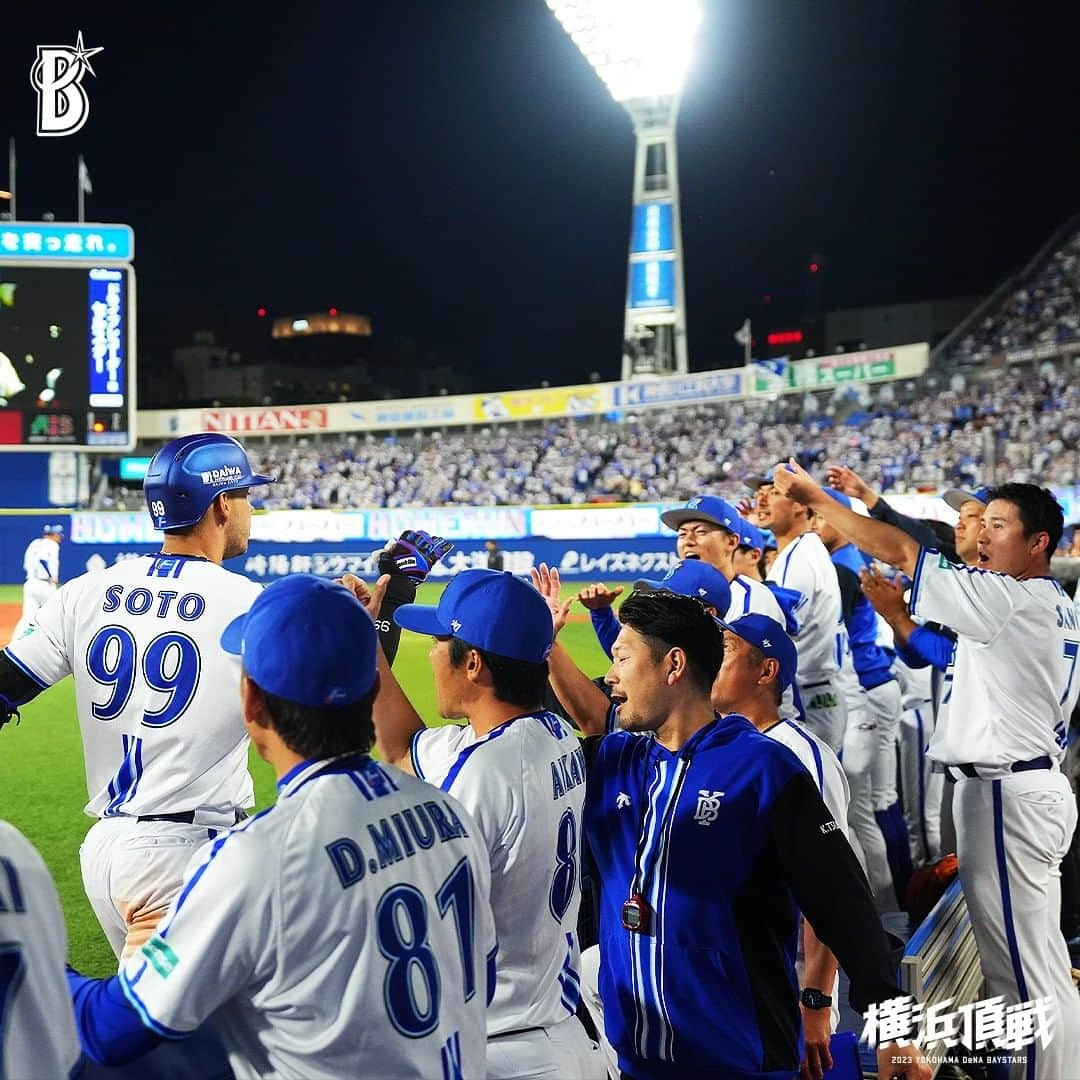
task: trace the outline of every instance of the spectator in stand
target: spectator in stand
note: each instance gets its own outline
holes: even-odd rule
[[[677,503],[690,491],[709,491],[729,500],[741,496],[737,480],[800,447],[805,462],[845,461],[884,495],[922,487],[970,489],[1015,477],[1060,487],[1080,483],[1080,384],[1068,359],[1034,371],[1028,363],[1009,371],[968,372],[962,389],[950,388],[941,373],[932,371],[919,380],[892,384],[894,401],[881,399],[846,415],[848,404],[821,397],[819,413],[806,415],[799,395],[624,414],[617,421],[564,419],[523,427],[499,426],[418,433],[404,437],[373,433],[312,440],[281,437],[251,451],[254,466],[281,478],[257,505],[263,509],[535,504],[540,503],[586,504],[599,499]],[[142,504],[122,488],[100,484],[93,508],[127,509]]]

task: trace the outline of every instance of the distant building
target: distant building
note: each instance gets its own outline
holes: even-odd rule
[[[982,299],[978,296],[850,309],[827,312],[824,319],[824,344],[826,353],[882,348],[925,341],[933,348],[971,312]]]
[[[173,366],[183,382],[183,403],[190,405],[235,404],[288,404],[372,397],[372,328],[369,316],[331,311],[276,318],[270,324],[270,339],[252,342],[243,352],[224,342],[214,330],[198,330],[193,334],[191,344],[173,349]]]

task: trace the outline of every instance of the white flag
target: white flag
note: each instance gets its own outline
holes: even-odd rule
[[[93,193],[92,183],[84,161],[80,155],[79,160],[79,172],[78,176],[80,189],[84,192],[89,193]]]
[[[746,319],[743,324],[734,335],[736,342],[744,347],[750,344],[752,339],[751,332],[751,327],[750,320]]]

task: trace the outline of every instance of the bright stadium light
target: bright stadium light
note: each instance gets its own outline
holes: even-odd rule
[[[613,95],[632,117],[637,143],[623,351],[623,379],[649,374],[661,375],[688,371],[675,131],[679,99],[692,56],[693,42],[703,14],[700,0],[547,0],[548,6]]]

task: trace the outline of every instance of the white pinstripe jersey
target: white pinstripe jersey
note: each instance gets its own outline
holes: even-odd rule
[[[496,993],[488,1013],[488,1036],[520,1028],[552,1026],[575,1012],[580,994],[580,962],[576,931],[581,896],[580,843],[585,786],[585,759],[576,736],[568,723],[548,711],[516,717],[478,739],[470,724],[421,729],[412,740],[412,765],[417,775],[458,798],[476,822],[493,865],[491,899],[499,943]]]
[[[1052,577],[1022,579],[952,563],[935,551],[923,548],[916,567],[910,602],[912,616],[947,624],[957,635],[947,709],[940,709],[928,754],[944,764],[974,764],[990,769],[1047,756],[1059,762],[1064,753],[1069,716],[1080,692],[1080,672],[1076,672],[1080,650],[1080,620],[1072,600]]]
[[[171,813],[199,809],[222,816],[221,825],[233,824],[235,808],[253,804],[253,787],[247,768],[248,740],[240,712],[239,687],[240,663],[220,647],[221,633],[233,618],[249,610],[261,586],[204,559],[158,555],[126,560],[102,571],[85,574],[63,585],[36,614],[34,626],[6,648],[6,654],[41,687],[48,687],[71,673],[75,681],[76,707],[82,733],[89,800],[85,809],[91,817]]]

